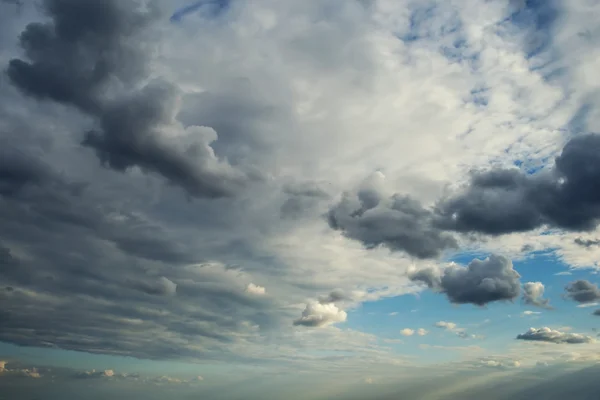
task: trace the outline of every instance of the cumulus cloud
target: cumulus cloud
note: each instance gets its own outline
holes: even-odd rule
[[[545,287],[541,282],[528,282],[523,285],[523,301],[527,304],[537,306],[543,308],[550,308],[549,304],[549,300],[543,298]]]
[[[384,246],[394,251],[403,251],[412,256],[422,259],[438,257],[445,249],[453,249],[457,247],[457,241],[451,236],[431,226],[432,216],[431,212],[422,207],[419,202],[407,196],[395,195],[387,198],[380,188],[381,182],[384,178],[381,173],[377,173],[355,191],[345,193],[342,199],[328,212],[328,220],[331,227],[344,233],[347,237],[360,241],[368,248],[374,248],[378,246]]]
[[[559,344],[563,343],[568,344],[574,344],[591,343],[595,341],[592,337],[580,334],[574,333],[563,332],[546,327],[540,328],[531,328],[523,334],[519,334],[516,338],[520,340],[531,341],[539,341]]]
[[[400,331],[400,333],[401,335],[406,336],[412,336],[416,333],[415,332],[413,329],[407,328],[405,328]]]
[[[424,336],[428,334],[430,332],[428,331],[427,330],[423,328],[419,328],[416,332],[418,336]]]
[[[253,283],[249,283],[246,288],[246,292],[254,295],[258,295],[258,296],[266,294],[266,290],[264,287],[257,285],[256,285]]]
[[[159,16],[159,10],[151,4],[141,7],[142,2],[123,3],[115,0],[101,0],[101,5],[61,0],[46,0],[41,3],[51,22],[28,24],[19,39],[27,59],[10,59],[7,72],[12,83],[24,93],[39,99],[47,99],[76,107],[97,120],[97,128],[89,129],[81,144],[94,150],[102,164],[114,170],[124,172],[135,166],[149,172],[160,174],[170,182],[183,188],[192,196],[217,197],[230,195],[243,180],[242,176],[216,157],[210,145],[216,138],[215,131],[204,127],[183,128],[174,118],[178,111],[179,88],[167,81],[154,80],[139,89],[123,93],[115,93],[114,86],[134,87],[148,75],[149,63],[149,42],[141,39],[149,34],[147,30]],[[178,131],[179,140],[175,141],[168,132]]]
[[[475,259],[465,267],[457,265],[451,265],[444,268],[439,274],[431,268],[409,273],[410,280],[426,283],[432,289],[445,294],[452,303],[462,304],[471,303],[480,306],[496,301],[514,300],[520,294],[520,275],[514,270],[511,260],[503,256],[492,255],[483,260]]]
[[[595,316],[600,316],[600,309],[596,310],[591,314]]]
[[[600,290],[598,286],[586,280],[577,280],[567,285],[565,289],[567,297],[577,302],[582,303],[591,303],[600,300]]]
[[[591,231],[597,226],[600,215],[600,194],[591,183],[600,178],[600,157],[597,152],[600,147],[600,134],[585,134],[574,137],[566,143],[551,170],[530,176],[520,169],[494,169],[487,171],[474,173],[468,185],[461,193],[450,196],[439,203],[438,208],[440,218],[436,221],[440,227],[461,232],[476,232],[495,235],[517,232],[529,231],[544,225],[574,231]]]
[[[322,327],[346,321],[347,317],[347,313],[345,311],[341,310],[333,303],[329,303],[323,304],[318,302],[314,302],[306,305],[306,306],[300,318],[296,319],[293,323],[297,326],[316,327]]]
[[[3,372],[7,369],[5,368],[7,363],[6,361],[0,361],[0,372]]]

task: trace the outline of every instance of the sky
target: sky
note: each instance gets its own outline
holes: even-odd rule
[[[599,0],[293,0],[0,0],[0,400],[25,399],[248,399],[530,399],[597,399],[600,352],[600,155]]]

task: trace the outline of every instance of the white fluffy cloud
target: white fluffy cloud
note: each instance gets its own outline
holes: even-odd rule
[[[346,321],[347,317],[347,313],[345,311],[341,310],[333,303],[328,303],[324,304],[317,302],[314,302],[307,304],[300,318],[299,318],[294,321],[294,325],[310,327],[324,327],[333,324]]]
[[[266,294],[266,290],[264,287],[257,285],[256,285],[253,283],[249,283],[246,288],[246,292],[247,292],[254,295],[264,295]]]
[[[407,328],[405,328],[400,331],[400,333],[401,335],[406,336],[411,336],[415,334],[415,331],[413,329]]]

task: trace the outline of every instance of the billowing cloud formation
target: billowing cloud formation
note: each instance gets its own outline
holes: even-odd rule
[[[463,192],[449,197],[438,203],[437,227],[463,232],[477,232],[494,235],[527,231],[546,225],[573,231],[585,231],[592,230],[597,226],[600,215],[600,190],[592,183],[600,180],[600,134],[586,134],[572,138],[564,147],[561,154],[556,158],[554,169],[531,176],[518,169],[494,169],[489,171],[474,173],[468,185]]]
[[[394,251],[403,251],[412,256],[422,259],[438,257],[444,250],[457,248],[457,242],[452,236],[437,229],[432,226],[433,214],[421,206],[419,202],[407,196],[394,195],[387,198],[380,187],[383,174],[377,173],[355,191],[346,193],[338,204],[331,208],[328,215],[329,224],[332,228],[343,232],[345,236],[360,241],[368,248],[384,246]]]
[[[586,280],[577,280],[567,285],[565,289],[567,297],[577,302],[582,303],[591,303],[600,300],[600,290],[598,286]]]
[[[438,274],[435,270],[429,269],[413,272],[409,274],[411,280],[424,283],[434,290],[446,294],[450,301],[457,304],[470,303],[481,306],[494,301],[512,300],[520,294],[520,276],[513,268],[512,262],[506,256],[492,255],[484,260],[475,259],[465,267],[454,265],[447,266]]]
[[[563,332],[546,327],[540,328],[530,328],[526,333],[517,335],[517,339],[528,341],[538,341],[549,342],[559,344],[564,343],[573,344],[591,343],[595,341],[592,337],[580,334],[574,333]]]
[[[103,165],[122,172],[134,167],[161,175],[170,182],[181,187],[193,196],[214,198],[231,195],[243,181],[244,177],[227,164],[219,161],[210,145],[217,137],[215,131],[210,128],[196,126],[184,128],[176,119],[180,94],[176,86],[166,81],[154,80],[138,89],[133,89],[148,76],[148,41],[141,39],[148,34],[146,30],[159,15],[158,10],[152,2],[105,0],[94,2],[66,0],[45,0],[41,3],[52,22],[29,24],[20,36],[20,42],[27,59],[11,59],[7,71],[12,83],[28,95],[74,106],[97,120],[98,127],[88,131],[82,144],[93,149]]]
[[[294,320],[294,325],[298,326],[315,327],[322,327],[346,321],[347,317],[347,313],[345,311],[341,310],[333,303],[329,303],[323,304],[318,302],[314,302],[306,305],[306,306],[300,318]]]
[[[405,328],[400,331],[400,333],[401,335],[406,336],[412,336],[416,333],[415,332],[413,329],[407,328]]]
[[[541,282],[528,282],[523,285],[523,301],[528,304],[544,308],[550,308],[549,304],[549,300],[543,298],[545,287]]]

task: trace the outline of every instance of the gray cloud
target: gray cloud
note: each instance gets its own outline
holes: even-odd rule
[[[574,243],[582,247],[588,248],[593,247],[600,245],[600,240],[594,239],[596,240],[577,238],[574,241]]]
[[[550,308],[549,304],[549,300],[543,298],[545,289],[544,285],[540,282],[528,282],[523,285],[523,301],[527,304],[532,305],[543,308]]]
[[[276,307],[272,300],[247,294],[244,289],[251,282],[239,272],[222,265],[193,264],[201,261],[185,241],[175,240],[167,229],[138,211],[133,213],[80,184],[70,182],[49,168],[37,168],[24,153],[14,153],[11,163],[0,163],[0,182],[10,189],[0,192],[0,280],[5,288],[0,291],[0,301],[3,305],[0,317],[0,340],[18,345],[52,347],[97,353],[125,355],[153,359],[162,359],[227,357],[231,352],[227,350],[244,334],[261,330],[267,331],[278,323],[270,311]]]
[[[596,310],[591,314],[595,316],[600,316],[600,309]]]
[[[544,225],[575,231],[591,231],[597,226],[600,215],[600,193],[592,183],[600,179],[600,134],[586,134],[571,139],[564,147],[561,154],[556,158],[554,169],[531,176],[517,169],[500,169],[474,173],[468,185],[463,192],[446,198],[438,203],[436,225],[441,228],[463,232],[477,232],[495,235],[516,232],[528,231]]]
[[[460,304],[469,303],[481,306],[494,301],[514,300],[520,294],[520,276],[513,268],[512,262],[504,256],[492,255],[485,260],[473,259],[466,267],[451,265],[443,269],[439,274],[431,268],[410,273],[409,278],[414,281],[421,282],[438,292],[445,294],[452,303]]]
[[[577,280],[567,285],[565,289],[567,297],[577,302],[582,303],[588,303],[593,302],[600,299],[600,290],[598,286],[586,280]]]
[[[523,334],[519,334],[516,338],[520,340],[531,341],[538,341],[549,342],[559,344],[563,343],[570,344],[594,343],[593,337],[575,333],[567,333],[556,330],[553,330],[547,327],[540,328],[531,328]]]
[[[354,192],[346,193],[339,203],[333,206],[328,213],[328,220],[331,228],[341,231],[349,238],[360,241],[368,248],[384,246],[393,251],[403,251],[412,256],[422,259],[439,257],[444,250],[457,248],[457,243],[454,237],[432,226],[433,214],[422,206],[419,202],[407,196],[394,195],[388,199],[375,188],[366,186]]]
[[[83,2],[71,0],[45,0],[42,4],[51,21],[47,23],[29,23],[19,38],[27,60],[11,59],[7,71],[10,80],[25,94],[41,99],[48,99],[76,107],[96,119],[98,127],[86,132],[82,145],[93,149],[102,164],[116,171],[124,172],[136,166],[145,171],[160,174],[173,184],[182,187],[190,196],[215,198],[231,195],[244,184],[246,177],[228,164],[219,160],[210,145],[217,138],[215,132],[209,128],[195,127],[184,128],[174,119],[178,109],[179,89],[172,84],[156,80],[138,89],[131,89],[147,76],[149,43],[141,37],[148,34],[147,29],[159,15],[157,7],[152,2],[143,7],[136,2],[122,2],[114,0],[103,0],[99,2]],[[180,138],[176,141],[163,133],[167,130],[178,131]]]

